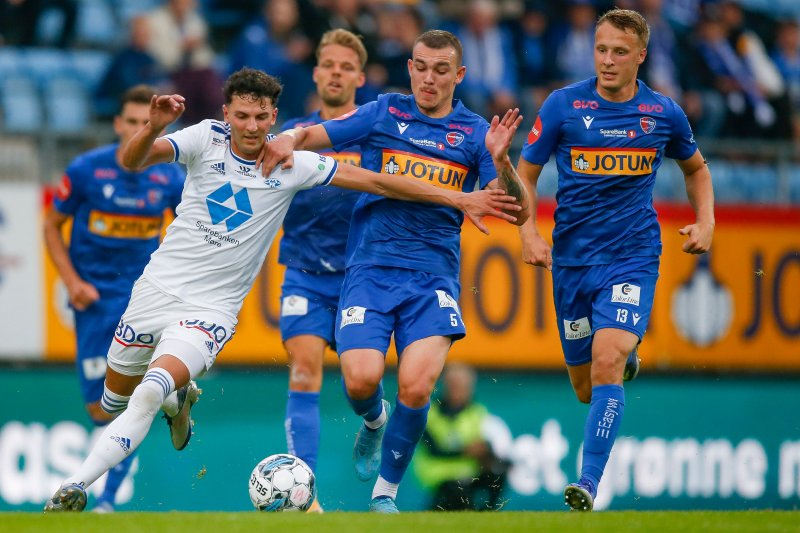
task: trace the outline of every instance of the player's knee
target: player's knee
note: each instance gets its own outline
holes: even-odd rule
[[[365,366],[352,365],[345,368],[343,366],[343,376],[346,390],[350,397],[356,399],[362,399],[367,398],[373,394],[379,385],[382,378],[381,374],[370,369]]]
[[[425,383],[415,382],[417,383],[402,384],[399,386],[398,395],[399,400],[406,406],[417,409],[424,406],[430,401],[430,397],[432,393],[432,388]]]
[[[130,400],[128,409],[135,409],[141,412],[143,416],[155,417],[161,406],[164,400],[163,390],[156,384],[151,381],[144,381],[137,386],[132,395]]]
[[[304,392],[316,392],[321,389],[322,377],[322,369],[319,363],[306,360],[297,359],[291,364],[289,378],[289,386],[290,390]]]
[[[622,374],[624,370],[624,366],[625,356],[614,351],[595,358],[592,363],[591,374],[591,380],[593,385],[601,385],[621,382]]]

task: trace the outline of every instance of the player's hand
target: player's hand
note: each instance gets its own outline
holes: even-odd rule
[[[185,98],[177,94],[163,95],[158,96],[154,95],[151,99],[149,113],[149,122],[154,131],[160,131],[180,117],[185,109]]]
[[[459,206],[471,222],[482,232],[488,235],[490,230],[482,223],[482,218],[488,215],[496,217],[513,223],[516,221],[516,217],[508,213],[517,212],[522,209],[516,202],[515,198],[506,194],[505,191],[498,189],[487,189],[463,194]]]
[[[486,147],[492,156],[494,160],[500,160],[507,156],[507,154],[516,132],[523,119],[518,108],[514,108],[507,111],[501,120],[496,114],[491,121],[490,128],[486,135],[485,140]]]
[[[268,176],[279,163],[282,169],[289,169],[293,167],[293,155],[295,139],[291,135],[279,134],[274,139],[269,142],[265,143],[256,159],[256,168],[260,167],[263,176]]]
[[[537,233],[534,233],[522,239],[522,256],[524,263],[545,268],[550,272],[552,269],[552,259],[551,248],[548,242]]]
[[[710,250],[713,238],[714,225],[706,223],[696,223],[685,226],[679,230],[679,234],[684,235],[688,237],[682,246],[683,252],[691,254],[703,254]]]
[[[67,288],[71,305],[78,311],[83,311],[100,298],[99,293],[95,286],[82,280],[78,280],[66,286]]]

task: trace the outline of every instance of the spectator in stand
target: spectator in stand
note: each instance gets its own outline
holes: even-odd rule
[[[286,86],[290,88],[282,96],[280,113],[286,118],[306,115],[307,100],[314,89],[310,63],[314,50],[312,41],[304,34],[299,24],[299,13],[297,0],[267,0],[263,5],[260,17],[244,29],[231,48],[230,53],[230,68],[232,73],[244,67],[259,69],[276,77]]]
[[[107,71],[96,91],[96,98],[95,111],[98,117],[105,118],[110,118],[118,114],[120,97],[130,88],[138,84],[146,84],[151,86],[165,88],[168,83],[168,78],[156,60],[148,51],[148,47],[150,40],[150,31],[148,17],[139,14],[130,20],[129,34],[129,41],[125,48],[115,54]]]
[[[598,14],[593,4],[588,0],[568,0],[566,16],[566,23],[552,33],[557,38],[554,47],[554,52],[551,56],[553,63],[551,68],[555,78],[554,86],[561,87],[595,75],[593,60],[594,54],[594,45],[595,23]]]
[[[526,4],[526,8],[521,20],[518,51],[520,51],[518,57],[520,65],[519,71],[522,88],[521,95],[523,112],[525,116],[535,116],[536,112],[550,91],[548,86],[550,73],[548,69],[550,51],[548,41],[549,14],[547,4],[542,0],[529,0]]]
[[[407,63],[412,54],[413,46],[417,36],[423,32],[424,22],[420,13],[417,9],[411,6],[394,4],[385,6],[378,11],[378,36],[377,61],[371,66],[368,74],[369,82],[375,85],[384,87],[387,92],[408,92],[408,68]]]
[[[794,138],[800,139],[800,23],[795,20],[784,20],[779,26],[774,49],[771,56],[786,83],[792,108]]]
[[[648,22],[650,29],[650,38],[647,48],[647,57],[639,72],[640,78],[653,89],[681,103],[682,93],[676,63],[676,37],[670,24],[664,17],[664,0],[638,0],[638,9]]]
[[[486,407],[473,399],[476,376],[474,369],[461,363],[451,363],[443,370],[444,393],[438,401],[432,402],[425,431],[413,462],[414,472],[422,485],[434,493],[429,509],[446,511],[483,510],[498,510],[509,464],[494,453],[487,434],[491,426],[486,421],[491,417]]]
[[[168,0],[165,5],[147,14],[150,31],[150,37],[147,49],[164,71],[168,73],[174,85],[175,91],[186,98],[187,108],[180,120],[192,124],[210,117],[220,117],[223,102],[221,77],[214,69],[214,53],[208,41],[208,25],[198,10],[196,0]]]
[[[62,20],[59,32],[52,44],[60,48],[68,48],[74,41],[78,6],[76,0],[0,0],[0,45],[34,46],[43,43],[37,42],[37,26],[42,15],[46,10],[55,9],[61,13]]]
[[[466,19],[453,31],[461,41],[463,48],[463,61],[470,74],[457,89],[456,96],[462,99],[468,107],[485,116],[500,115],[507,109],[518,107],[516,97],[518,90],[517,66],[511,34],[498,23],[498,7],[494,0],[471,0],[468,5]]]

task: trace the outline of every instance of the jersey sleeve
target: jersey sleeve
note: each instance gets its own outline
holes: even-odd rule
[[[556,148],[560,133],[561,125],[563,118],[558,111],[559,107],[564,108],[564,106],[559,106],[559,92],[553,92],[546,99],[540,109],[539,113],[522,149],[521,156],[524,160],[532,164],[545,165]]]
[[[337,151],[341,151],[356,142],[366,138],[370,133],[377,119],[379,103],[378,101],[373,101],[357,108],[354,112],[342,116],[322,123],[331,141],[333,149]]]
[[[86,187],[87,171],[83,158],[79,157],[70,164],[65,171],[56,190],[53,202],[55,209],[60,212],[67,215],[74,215],[80,205],[84,201]]]
[[[294,154],[294,168],[286,171],[281,170],[281,172],[294,172],[296,181],[295,186],[299,189],[307,189],[319,185],[328,185],[333,178],[338,168],[338,163],[331,157],[318,154],[313,152],[303,151],[296,151]]]
[[[689,159],[698,149],[687,117],[682,109],[674,101],[670,100],[672,107],[672,118],[673,126],[669,140],[665,148],[665,156],[680,161]]]
[[[176,161],[188,166],[196,155],[200,153],[210,142],[211,120],[205,120],[197,124],[164,136],[160,137],[167,140],[172,144],[175,154],[173,161]]]

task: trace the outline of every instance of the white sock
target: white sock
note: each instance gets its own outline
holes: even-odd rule
[[[64,483],[80,483],[87,488],[103,474],[121,462],[141,444],[167,394],[164,387],[163,376],[149,376],[156,370],[168,375],[163,369],[152,369],[148,371],[143,380],[135,389],[126,410],[106,427],[85,460],[76,473],[66,479]]]
[[[399,486],[399,483],[390,483],[380,476],[379,476],[377,480],[373,489],[372,496],[373,499],[379,496],[384,496],[389,497],[394,500],[396,497]]]
[[[174,391],[168,395],[161,407],[165,414],[170,417],[173,417],[177,415],[179,408],[179,404],[177,396],[177,391]]]
[[[381,412],[379,416],[374,420],[370,421],[364,420],[364,424],[370,429],[374,430],[379,428],[385,424],[387,420],[387,415],[385,407],[381,401]]]

